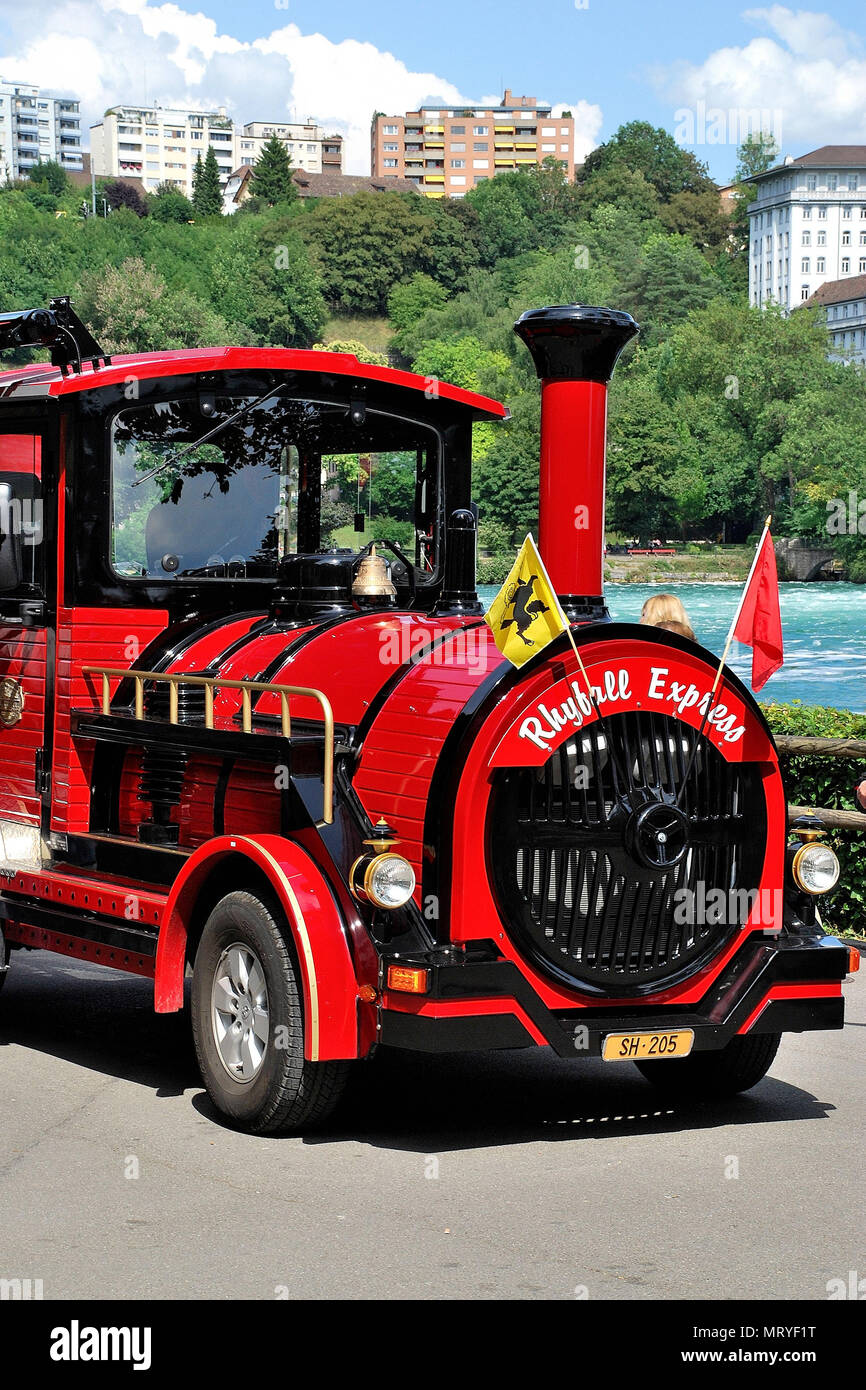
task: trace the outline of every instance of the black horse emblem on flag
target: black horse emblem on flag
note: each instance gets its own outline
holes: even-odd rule
[[[548,612],[549,608],[539,599],[532,598],[534,584],[538,576],[534,574],[524,581],[519,580],[508,597],[506,605],[513,608],[513,617],[500,621],[500,632],[512,625],[516,626],[517,634],[525,644],[531,646],[536,644],[524,635],[535,619],[543,613]]]

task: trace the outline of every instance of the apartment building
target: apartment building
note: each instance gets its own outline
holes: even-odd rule
[[[236,165],[236,128],[223,107],[213,112],[142,106],[122,105],[106,111],[103,121],[91,128],[91,157],[96,176],[123,177],[140,177],[147,191],[153,191],[160,183],[172,183],[188,197],[192,197],[194,173],[198,155],[205,159],[209,145],[214,149],[223,187]]]
[[[552,117],[552,106],[538,103],[534,97],[515,97],[510,89],[506,89],[500,106],[453,108],[429,106],[397,116],[375,113],[371,130],[371,176],[409,179],[426,197],[461,197],[479,183],[499,173],[535,165],[552,156],[562,163],[570,180],[574,178],[574,122],[572,116]]]
[[[55,161],[71,172],[81,171],[82,165],[79,101],[70,98],[53,96],[31,84],[7,82],[0,78],[0,181],[7,182],[27,175],[31,169],[40,162]]]
[[[750,303],[761,307],[772,301],[789,310],[809,300],[823,284],[866,274],[866,145],[824,146],[796,159],[789,156],[781,164],[749,180],[758,190],[749,210],[750,230],[749,287]]]
[[[308,173],[330,173],[341,174],[343,170],[343,137],[338,134],[328,135],[311,117],[306,123],[248,122],[237,136],[237,163],[239,167],[254,164],[268,140],[276,135],[285,145],[293,166]]]

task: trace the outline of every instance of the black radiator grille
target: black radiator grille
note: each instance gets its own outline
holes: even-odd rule
[[[498,907],[519,945],[560,978],[610,992],[644,990],[695,968],[729,938],[746,919],[763,865],[766,829],[765,803],[758,766],[728,763],[703,739],[679,804],[687,819],[688,847],[681,861],[666,869],[646,865],[635,851],[631,830],[638,810],[653,803],[673,803],[684,783],[697,731],[677,720],[645,711],[609,716],[606,721],[616,756],[611,759],[604,730],[597,724],[575,733],[539,768],[504,769],[497,774],[489,815],[488,854]]]

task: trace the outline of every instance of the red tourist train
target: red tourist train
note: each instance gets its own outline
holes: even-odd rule
[[[566,633],[517,669],[499,655],[475,589],[476,514],[471,495],[472,425],[506,418],[504,406],[476,394],[332,353],[238,347],[107,357],[62,298],[47,308],[0,315],[0,348],[50,347],[51,359],[0,373],[0,971],[20,949],[39,949],[152,978],[156,1011],[181,1010],[189,972],[195,1045],[207,1093],[225,1118],[255,1133],[298,1130],[322,1118],[336,1102],[351,1062],[386,1046],[432,1051],[549,1046],[562,1056],[633,1060],[659,1086],[706,1096],[750,1088],[767,1072],[782,1032],[841,1028],[849,950],[823,936],[814,902],[836,880],[839,863],[813,827],[786,846],[786,800],[773,739],[753,697],[730,672],[698,738],[716,667],[709,651],[668,631],[610,622],[602,594],[606,390],[618,356],[638,328],[627,314],[572,305],[527,312],[516,325],[543,382],[539,546],[596,693],[589,701]]]

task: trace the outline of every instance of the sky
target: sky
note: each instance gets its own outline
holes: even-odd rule
[[[737,145],[752,125],[772,131],[783,154],[800,154],[827,143],[866,143],[866,8],[862,0],[838,0],[807,10],[777,4],[754,7],[708,0],[360,0],[203,0],[161,4],[151,0],[0,0],[0,78],[34,82],[82,101],[83,131],[121,100],[207,108],[223,106],[239,121],[314,117],[330,131],[341,131],[346,139],[346,172],[369,173],[369,120],[376,109],[394,115],[427,103],[467,104],[500,98],[505,86],[573,111],[579,158],[628,120],[642,119],[665,128],[704,161],[719,184],[731,180]]]

